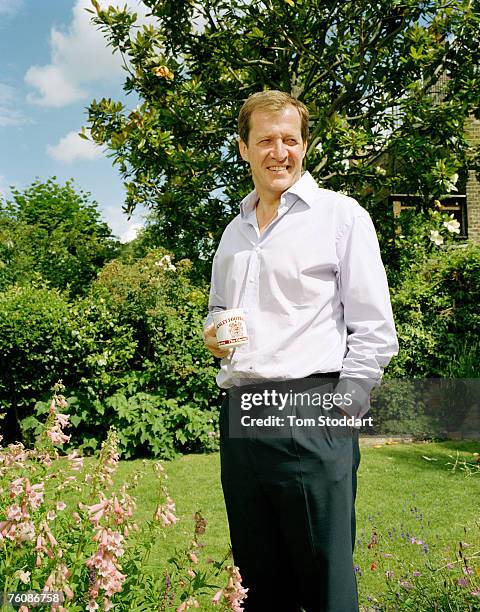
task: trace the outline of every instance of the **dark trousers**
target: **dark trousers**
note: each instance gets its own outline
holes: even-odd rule
[[[355,513],[356,475],[360,459],[358,431],[348,428],[348,435],[336,435],[326,428],[311,436],[235,438],[229,436],[228,395],[221,406],[220,423],[221,476],[229,524],[234,563],[239,567],[244,586],[249,589],[244,605],[245,612],[299,612],[302,608],[307,612],[358,612],[357,588],[352,556],[355,540]]]

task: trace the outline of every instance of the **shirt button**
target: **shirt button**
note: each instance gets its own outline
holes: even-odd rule
[[[256,253],[259,253],[261,251],[260,247],[257,247],[254,249]]]
[[[249,278],[249,282],[252,283],[254,282],[254,278]]]
[[[283,205],[285,205],[286,201],[285,197],[281,197],[280,202]]]

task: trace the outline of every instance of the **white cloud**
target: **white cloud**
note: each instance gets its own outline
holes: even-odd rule
[[[125,224],[126,228],[120,236],[120,242],[125,244],[133,240],[137,237],[138,231],[143,228],[143,224],[132,222],[126,222]]]
[[[127,215],[122,208],[121,203],[117,203],[108,205],[103,208],[103,216],[106,222],[111,229],[113,234],[123,243],[127,243],[136,238],[138,231],[144,227],[145,223],[145,217],[146,211],[141,205],[135,210],[130,219],[128,219]]]
[[[92,8],[90,0],[76,0],[72,15],[72,20],[64,32],[52,26],[50,35],[51,59],[49,64],[43,66],[31,65],[25,76],[25,82],[37,91],[28,95],[29,102],[49,107],[61,107],[73,102],[87,98],[90,94],[88,86],[100,82],[119,82],[125,75],[119,53],[113,54],[103,35],[91,21],[92,14],[85,11]],[[111,5],[122,7],[126,5],[139,14],[139,23],[147,23],[146,15],[147,7],[136,0],[98,0],[102,8]]]
[[[0,83],[0,127],[17,126],[26,123],[27,121],[23,114],[18,111],[15,107],[15,101],[17,97],[16,90],[12,87],[8,85]]]
[[[51,64],[44,66],[34,66],[30,67],[25,76],[25,81],[31,86],[39,90],[41,96],[30,94],[26,97],[28,101],[37,104],[53,107],[62,107],[70,103],[85,98],[87,94],[70,79],[60,67]]]
[[[11,16],[17,13],[21,9],[23,4],[23,0],[0,0],[0,15]]]
[[[102,149],[89,140],[88,141],[80,137],[77,132],[71,131],[65,136],[55,145],[47,145],[47,154],[57,161],[63,162],[68,164],[78,160],[93,160],[103,155]]]

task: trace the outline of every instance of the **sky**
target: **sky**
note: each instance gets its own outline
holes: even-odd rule
[[[143,211],[138,211],[130,221],[122,209],[125,191],[119,171],[101,148],[78,137],[81,127],[86,125],[86,108],[93,99],[110,98],[124,102],[128,108],[134,108],[139,101],[123,93],[122,86],[125,73],[117,56],[112,54],[102,35],[90,21],[91,15],[84,10],[91,7],[90,0],[0,0],[0,195],[8,198],[10,185],[22,189],[30,185],[37,177],[44,181],[53,176],[62,184],[72,177],[78,188],[91,193],[92,199],[97,201],[103,217],[117,237],[125,242],[135,237],[136,230],[143,224]],[[138,10],[141,20],[145,20],[145,6],[135,0],[99,0],[100,5],[128,5]]]

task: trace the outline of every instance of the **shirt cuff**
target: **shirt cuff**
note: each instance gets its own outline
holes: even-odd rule
[[[336,384],[335,393],[340,393],[343,399],[342,403],[339,407],[350,416],[357,418],[361,418],[370,410],[370,395],[373,388],[379,386],[380,381],[367,378],[350,378],[341,376],[337,385]]]

